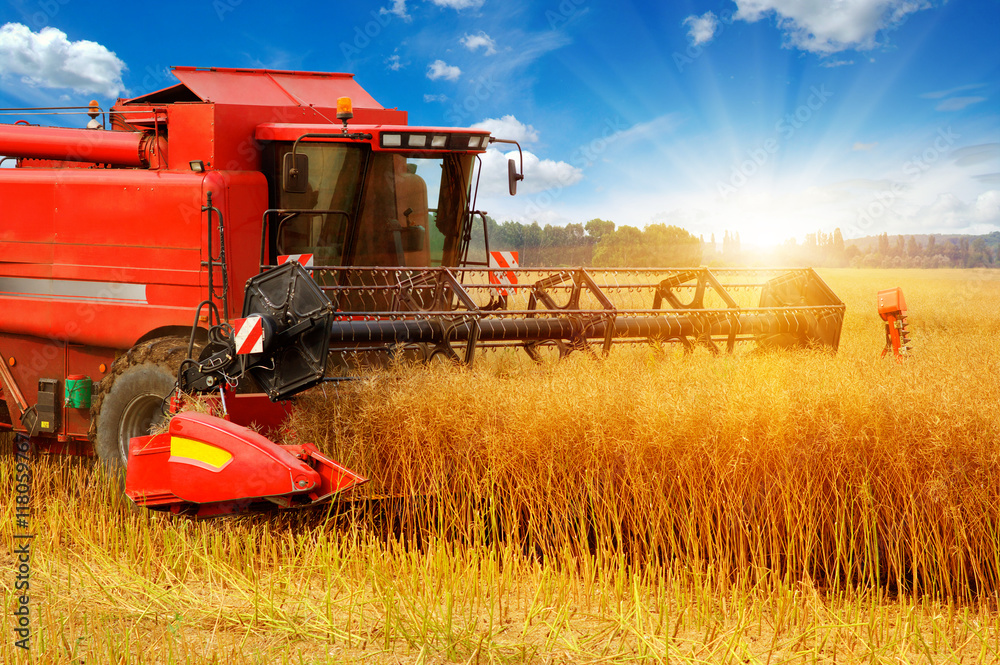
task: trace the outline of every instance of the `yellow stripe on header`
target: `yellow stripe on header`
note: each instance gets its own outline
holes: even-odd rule
[[[220,471],[233,458],[232,454],[223,449],[198,441],[181,437],[173,436],[171,440],[171,460],[190,462],[203,465]]]

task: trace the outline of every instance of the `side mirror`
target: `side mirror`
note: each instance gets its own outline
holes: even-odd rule
[[[517,182],[524,179],[524,175],[517,172],[517,167],[514,159],[512,158],[508,160],[508,174],[509,192],[511,196],[516,195],[517,186]]]
[[[283,161],[282,178],[282,186],[285,191],[291,193],[305,193],[308,187],[309,175],[308,157],[304,154],[298,153],[287,153],[284,157]]]

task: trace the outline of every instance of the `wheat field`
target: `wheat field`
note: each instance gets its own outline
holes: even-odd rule
[[[289,437],[311,442],[373,481],[350,498],[329,509],[194,522],[136,510],[88,459],[36,458],[32,490],[31,651],[14,646],[14,461],[9,441],[0,456],[0,583],[5,626],[0,642],[2,662],[173,663],[626,663],[1000,663],[1000,271],[832,270],[820,273],[848,306],[839,353],[742,351],[730,357],[618,347],[604,360],[576,353],[560,364],[533,365],[524,355],[489,355],[474,368],[397,366],[313,391],[301,400]],[[902,286],[909,306],[915,353],[903,364],[879,358],[884,334],[874,306],[877,289]]]

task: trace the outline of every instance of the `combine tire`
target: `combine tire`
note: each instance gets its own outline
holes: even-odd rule
[[[123,473],[127,465],[129,439],[133,437],[147,435],[150,429],[164,420],[163,411],[164,401],[174,389],[178,367],[187,355],[187,340],[179,337],[167,337],[140,343],[115,360],[109,373],[102,380],[92,405],[90,435],[99,458],[109,471]]]

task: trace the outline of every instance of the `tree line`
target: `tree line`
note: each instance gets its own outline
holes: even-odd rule
[[[707,240],[674,225],[650,224],[642,229],[597,218],[563,226],[528,224],[512,221],[498,222],[487,215],[486,229],[490,239],[490,250],[518,251],[520,266],[682,267],[687,266],[789,265],[823,267],[894,268],[1000,268],[1000,232],[977,236],[953,235],[880,235],[846,241],[839,228],[830,233],[819,231],[806,235],[803,243],[791,238],[773,251],[743,250],[739,233],[726,231],[720,244],[713,233]],[[470,244],[470,257],[483,257],[484,247],[482,227],[476,224]]]
[[[627,225],[617,226],[614,222],[595,218],[585,223],[568,224],[564,226],[540,225],[536,222],[525,224],[514,221],[497,222],[487,215],[486,224],[491,250],[518,251],[520,265],[525,267],[550,266],[654,267],[661,266],[696,266],[701,264],[703,256],[702,240],[680,227],[662,224],[651,224],[642,229]],[[475,228],[470,245],[470,256],[481,256],[484,249],[482,232]]]
[[[805,242],[800,245],[793,239],[786,242],[781,249],[782,258],[792,263],[831,267],[894,268],[985,268],[1000,267],[1000,231],[981,236],[945,235],[890,235],[886,233],[845,242],[838,229],[832,234],[807,234]]]

